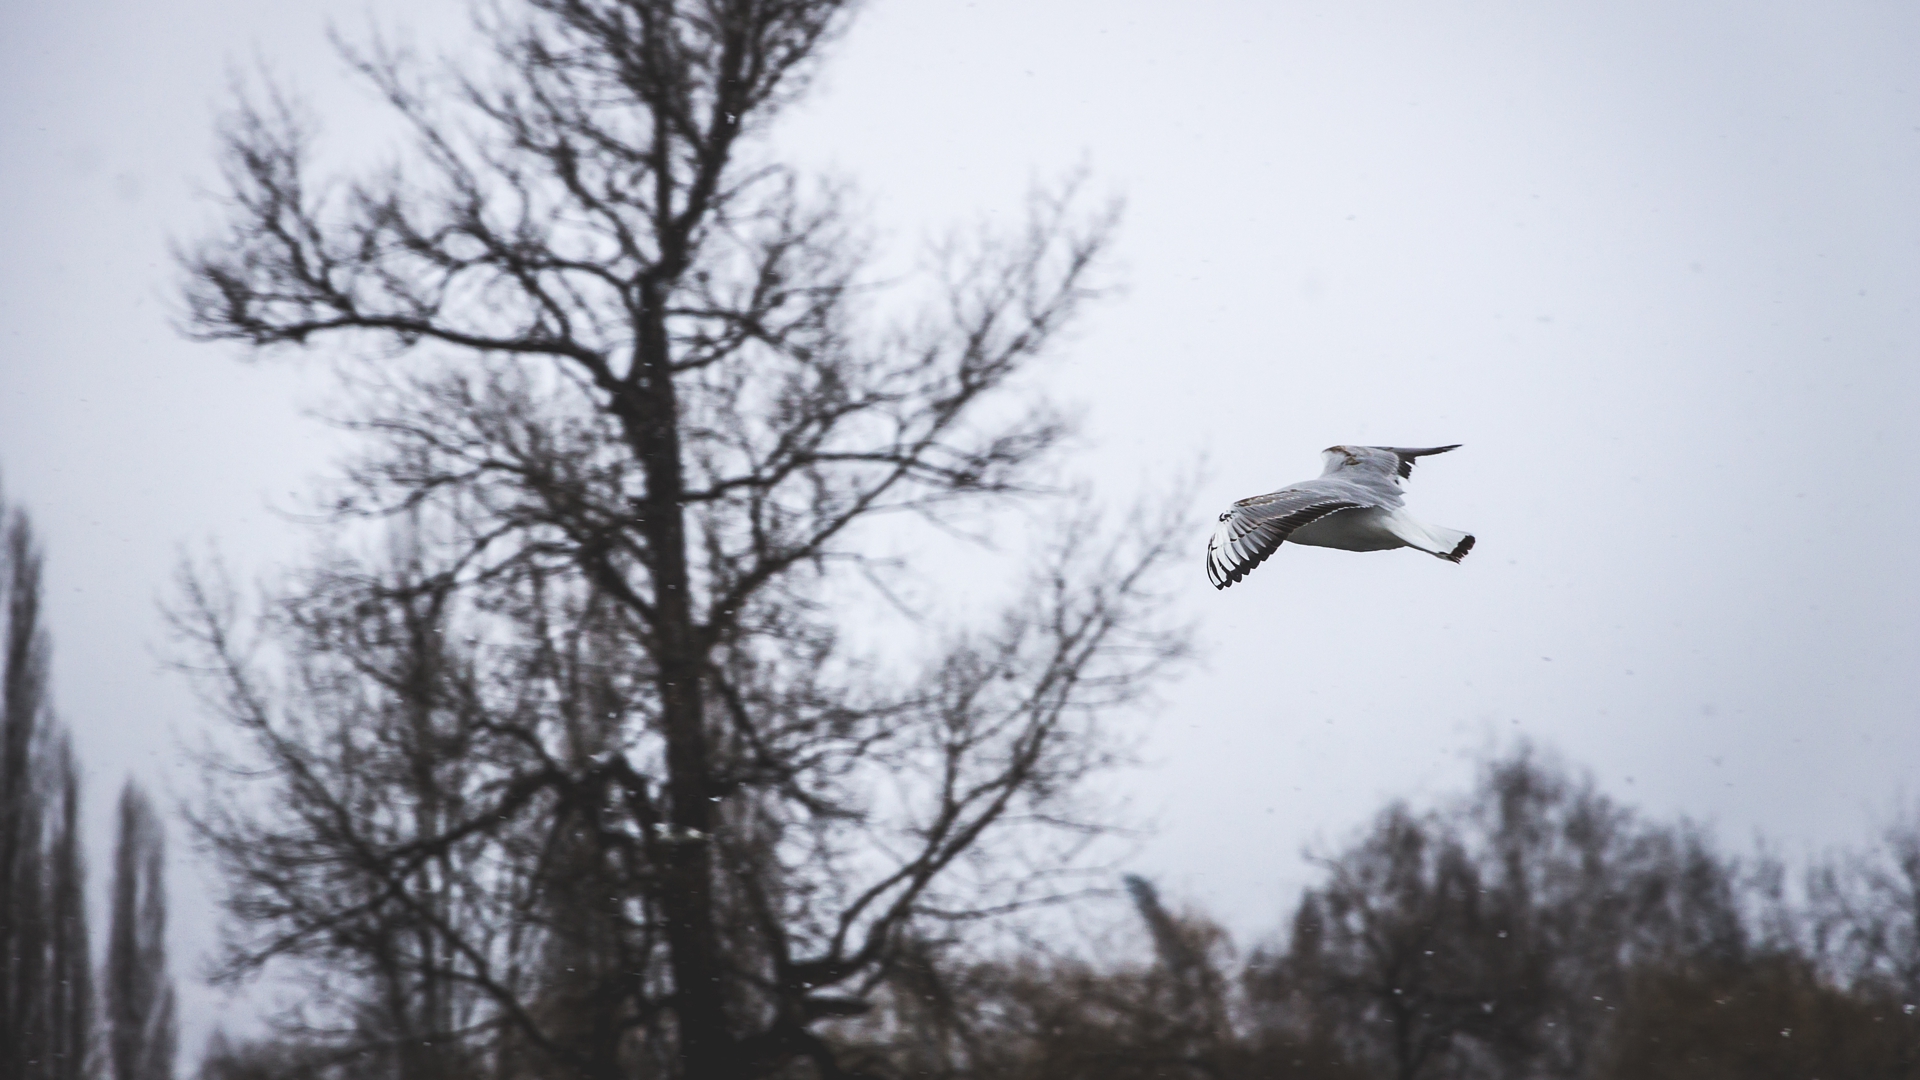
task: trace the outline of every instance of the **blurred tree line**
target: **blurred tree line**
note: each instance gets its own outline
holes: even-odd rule
[[[1765,852],[1743,862],[1720,853],[1697,827],[1650,823],[1525,746],[1483,764],[1476,788],[1450,805],[1420,813],[1396,801],[1347,847],[1316,859],[1320,880],[1298,899],[1288,933],[1242,957],[1203,911],[1170,912],[1147,881],[1126,881],[1152,954],[1130,961],[1019,957],[942,964],[934,954],[897,974],[884,1011],[838,1031],[871,1076],[1088,1078],[1568,1078],[1896,1078],[1920,1075],[1920,816],[1897,823],[1870,852],[1829,858],[1798,878]]]
[[[70,740],[53,713],[48,675],[50,642],[42,623],[42,558],[27,514],[0,501],[0,748],[0,1080],[77,1080],[105,1076],[117,1080],[172,1080],[176,1047],[173,991],[165,953],[166,909],[164,835],[160,815],[131,779],[121,791],[105,953],[96,984],[81,825],[81,774]]]
[[[1390,804],[1346,847],[1316,859],[1319,880],[1299,897],[1288,932],[1243,954],[1203,910],[1171,910],[1147,880],[1124,879],[1139,933],[1116,935],[1138,947],[1054,948],[1038,943],[982,955],[952,938],[908,941],[873,992],[871,1010],[821,1025],[842,1077],[1046,1080],[1496,1078],[1772,1080],[1920,1077],[1920,817],[1896,823],[1872,849],[1825,859],[1798,875],[1764,852],[1742,861],[1721,853],[1696,826],[1651,823],[1525,746],[1484,763],[1473,791],[1436,810]],[[207,1080],[312,1080],[409,1074],[374,1039],[306,1035],[238,1044],[217,1040],[204,1066]],[[478,1075],[572,1076],[496,1058],[468,1062]],[[802,1063],[767,1076],[832,1076]]]

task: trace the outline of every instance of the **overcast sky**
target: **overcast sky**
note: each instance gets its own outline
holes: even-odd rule
[[[1049,381],[1087,416],[1079,464],[1114,502],[1205,457],[1185,612],[1200,621],[1203,664],[1168,694],[1125,791],[1158,828],[1134,866],[1250,937],[1274,931],[1307,875],[1302,845],[1338,843],[1393,795],[1431,798],[1464,785],[1476,754],[1520,734],[1539,740],[1648,813],[1706,820],[1734,847],[1762,832],[1793,854],[1860,840],[1912,790],[1920,749],[1919,489],[1908,444],[1920,406],[1920,6],[1895,3],[1189,3],[873,0],[777,138],[788,156],[856,182],[885,238],[909,246],[957,221],[1016,214],[1027,183],[1081,166],[1128,205],[1115,274],[1126,290],[1092,309]],[[327,24],[365,25],[364,3],[7,4],[0,22],[0,482],[34,516],[46,554],[56,700],[89,772],[94,866],[106,865],[110,795],[127,773],[184,795],[178,750],[204,723],[182,681],[161,669],[158,609],[181,550],[215,542],[244,574],[293,560],[308,538],[278,513],[328,469],[336,437],[305,414],[326,388],[325,371],[185,342],[171,329],[168,238],[191,236],[212,212],[212,122],[233,70],[266,63],[313,103],[334,148],[351,152],[373,109],[325,45]],[[1201,573],[1206,521],[1225,503],[1317,473],[1319,449],[1336,442],[1466,445],[1421,467],[1409,503],[1420,516],[1480,538],[1460,567],[1407,551],[1364,555],[1290,546],[1225,594]],[[175,962],[184,980],[213,938],[207,883],[177,868]],[[430,43],[462,33],[456,6],[438,1],[370,10]],[[223,999],[189,986],[190,1054]]]

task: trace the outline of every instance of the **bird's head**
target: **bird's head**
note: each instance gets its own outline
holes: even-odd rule
[[[1356,468],[1381,471],[1393,475],[1404,475],[1401,459],[1393,449],[1370,446],[1342,444],[1327,448],[1323,453],[1324,468],[1327,472]]]

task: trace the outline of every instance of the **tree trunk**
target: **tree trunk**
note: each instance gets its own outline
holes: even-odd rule
[[[647,288],[632,381],[638,386],[620,415],[645,472],[646,490],[641,523],[654,581],[654,653],[658,671],[666,752],[670,831],[663,845],[665,864],[660,896],[674,984],[681,1054],[685,1077],[718,1080],[733,1072],[713,906],[710,769],[702,690],[704,661],[692,611],[682,500],[684,489],[676,395],[661,303],[656,289]]]

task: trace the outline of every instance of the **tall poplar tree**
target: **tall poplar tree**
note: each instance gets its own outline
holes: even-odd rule
[[[45,844],[49,788],[42,774],[53,724],[47,690],[48,640],[40,623],[42,561],[26,514],[0,505],[0,601],[4,602],[4,659],[0,679],[0,1076],[43,1076],[49,1056],[50,919],[48,913],[48,862]]]
[[[0,1077],[34,1080],[75,1080],[92,1075],[95,1014],[85,892],[86,868],[80,838],[80,776],[71,744],[52,713],[48,682],[49,638],[42,624],[42,559],[27,514],[0,501],[0,690]]]
[[[112,919],[105,973],[109,1052],[113,1080],[172,1080],[177,1041],[174,993],[165,958],[166,906],[163,826],[149,799],[135,782],[129,780],[123,789],[118,808],[118,830],[111,903]]]
[[[47,1016],[48,1077],[52,1080],[79,1080],[96,1074],[95,1035],[96,1010],[86,891],[87,866],[81,843],[81,776],[70,738],[62,737],[51,761],[50,778],[56,815],[48,832],[49,878]]]

